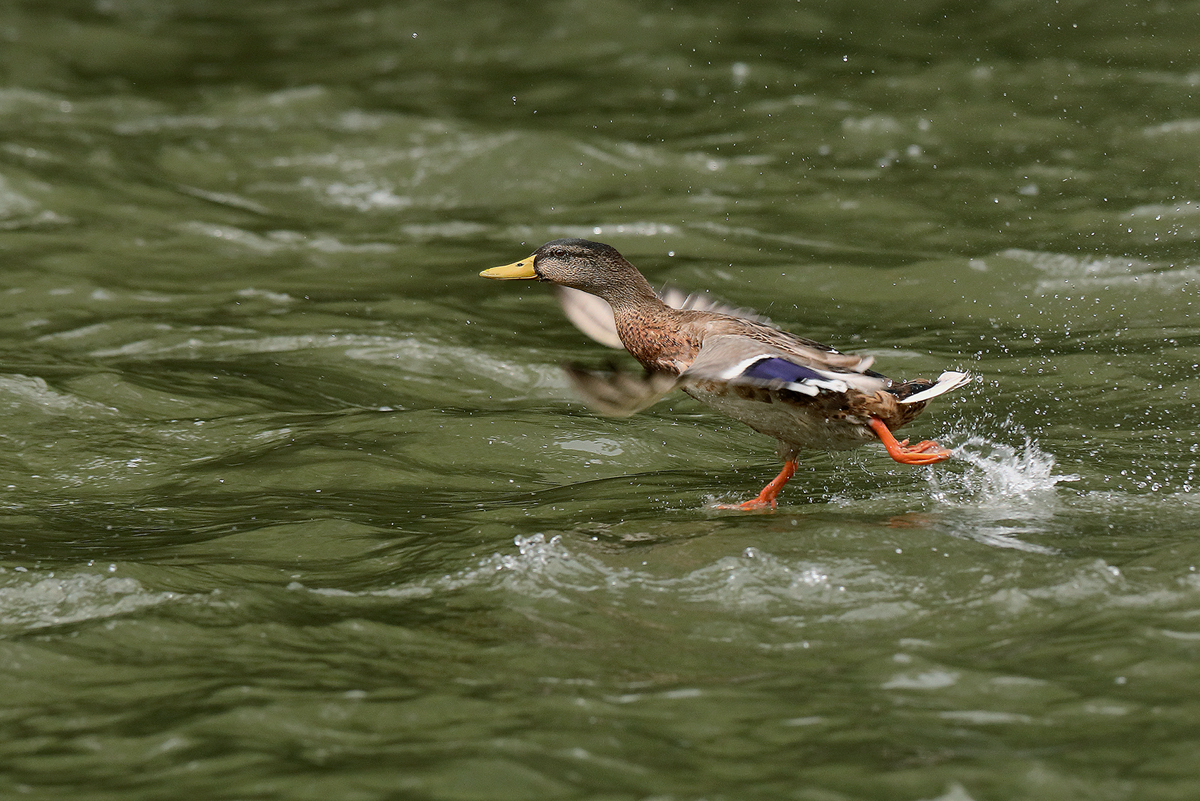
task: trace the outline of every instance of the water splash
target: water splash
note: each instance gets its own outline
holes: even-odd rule
[[[513,597],[595,605],[597,595],[614,604],[694,604],[726,610],[750,610],[789,614],[801,609],[832,614],[847,621],[892,619],[915,613],[909,577],[893,574],[868,558],[841,557],[821,560],[802,557],[780,557],[754,545],[737,554],[720,554],[686,571],[662,571],[590,548],[584,534],[541,532],[514,536],[511,546],[481,557],[456,572],[424,578],[387,589],[350,593],[332,590],[310,590],[321,594],[406,598],[428,597],[466,589],[491,589]],[[1007,445],[979,435],[966,435],[956,449],[959,458],[957,470],[930,471],[933,501],[945,512],[938,518],[951,536],[974,540],[990,546],[1052,555],[1057,551],[1025,539],[1046,529],[1059,504],[1056,485],[1076,477],[1055,472],[1056,460],[1027,436],[1021,445]],[[291,589],[306,590],[299,583]]]
[[[956,459],[968,468],[957,471],[931,471],[929,480],[933,486],[932,498],[958,512],[945,520],[952,534],[993,546],[1044,554],[1058,553],[1055,549],[1027,542],[1023,537],[1043,532],[1060,507],[1057,484],[1080,479],[1074,474],[1055,474],[1056,460],[1027,435],[1019,448],[979,435],[969,435],[965,441],[954,447]]]
[[[972,435],[964,442],[954,448],[955,458],[976,468],[956,475],[940,493],[940,500],[952,501],[965,495],[976,503],[1007,503],[1039,500],[1044,501],[1053,494],[1059,483],[1079,480],[1079,476],[1071,474],[1055,474],[1056,459],[1042,450],[1028,434],[1019,448],[978,435]],[[939,482],[939,472],[930,477],[936,486]]]
[[[526,537],[518,535],[513,539],[518,553],[494,553],[474,566],[436,580],[436,589],[456,589],[490,582],[519,596],[546,598],[563,598],[563,594],[590,593],[605,587],[616,589],[627,587],[632,579],[630,570],[610,567],[591,554],[577,554],[569,550],[559,534],[548,536],[540,532]]]

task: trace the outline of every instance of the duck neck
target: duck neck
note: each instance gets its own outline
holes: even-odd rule
[[[657,307],[665,306],[646,279],[638,273],[635,281],[625,282],[617,286],[610,287],[603,297],[614,310],[614,314]]]
[[[671,311],[670,307],[663,303],[644,276],[636,274],[637,281],[624,282],[612,288],[604,297],[612,309],[618,331],[643,324],[646,320],[660,318],[663,314]]]
[[[636,286],[623,287],[624,291],[608,300],[613,312],[614,322],[618,335],[628,351],[645,367],[650,370],[679,372],[673,364],[681,348],[681,339],[674,317],[679,313],[660,299],[644,279]]]

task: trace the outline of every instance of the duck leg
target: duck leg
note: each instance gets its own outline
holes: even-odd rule
[[[951,455],[950,451],[932,441],[924,441],[912,446],[908,446],[908,439],[898,442],[884,422],[878,418],[873,417],[868,420],[870,426],[882,442],[888,453],[894,460],[900,463],[912,465],[923,465],[932,464],[949,459]]]
[[[797,463],[795,459],[787,459],[778,475],[761,491],[757,497],[739,504],[723,504],[716,507],[723,509],[737,509],[745,511],[772,509],[776,508],[776,498],[784,486],[794,475],[797,469]]]

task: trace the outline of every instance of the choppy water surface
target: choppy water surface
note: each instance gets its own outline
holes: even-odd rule
[[[28,0],[0,9],[0,676],[0,793],[20,798],[603,799],[1185,799],[1200,793],[1200,499],[1197,434],[1200,100],[1195,9],[1165,5],[701,3],[426,4]],[[720,512],[714,504],[748,497],[776,472],[772,443],[680,396],[630,420],[599,419],[571,401],[557,364],[609,356],[573,330],[541,287],[483,282],[476,273],[569,234],[613,243],[656,281],[703,289],[906,376],[966,368],[979,381],[929,409],[911,431],[954,447],[957,459],[934,468],[901,468],[876,448],[807,457],[774,515]]]

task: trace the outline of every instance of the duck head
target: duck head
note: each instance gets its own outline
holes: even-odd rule
[[[654,298],[653,290],[643,276],[614,248],[605,244],[582,239],[557,239],[544,244],[529,256],[516,262],[480,272],[483,277],[502,280],[535,279],[593,294],[610,301],[647,294]]]

